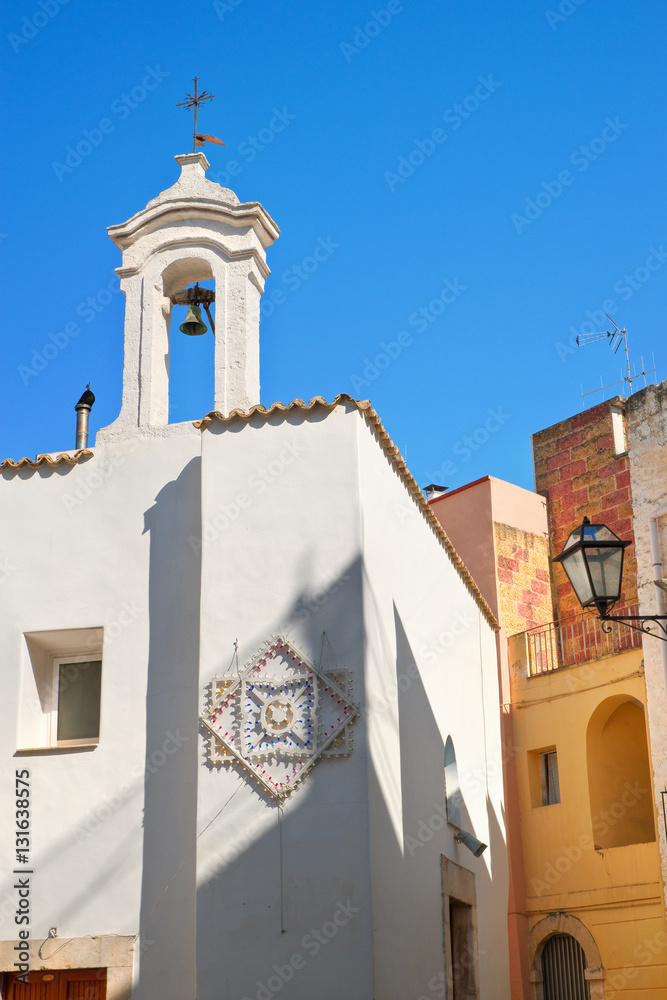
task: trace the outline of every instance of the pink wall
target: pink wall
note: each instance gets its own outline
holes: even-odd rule
[[[518,787],[515,763],[515,744],[511,711],[507,639],[499,613],[499,585],[493,523],[508,525],[524,532],[544,537],[548,531],[546,503],[542,496],[496,478],[487,476],[429,501],[433,510],[501,624],[498,640],[498,661],[502,704],[501,713],[506,811],[506,823],[510,873],[508,908],[508,929],[510,945],[511,1000],[529,1000],[533,991],[529,984],[528,923]]]

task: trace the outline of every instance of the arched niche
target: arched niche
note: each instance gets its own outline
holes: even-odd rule
[[[459,828],[461,827],[461,796],[455,750],[451,736],[448,736],[444,747],[444,770],[447,822]]]
[[[584,976],[589,985],[590,1000],[605,1000],[604,981],[604,971],[599,950],[592,934],[578,918],[566,913],[556,913],[545,917],[532,927],[528,936],[531,974],[530,976],[534,991],[534,1000],[545,1000],[542,966],[542,953],[548,942],[553,936],[561,934],[573,937],[583,949],[586,965]]]
[[[617,695],[602,702],[591,716],[587,731],[587,767],[593,841],[597,849],[614,848],[655,841],[655,827],[651,772],[647,742],[644,709],[640,702],[626,695]]]

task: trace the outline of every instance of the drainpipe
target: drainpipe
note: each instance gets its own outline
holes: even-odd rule
[[[655,510],[650,516],[650,531],[651,553],[653,568],[653,579],[656,584],[663,581],[663,568],[661,558],[658,530],[658,518],[667,515],[667,505]],[[665,592],[661,586],[656,586],[657,615],[665,615]],[[663,670],[666,692],[667,690],[667,642],[660,642],[661,647]]]
[[[88,385],[75,407],[77,413],[76,432],[76,450],[88,448],[89,419],[90,412],[95,401],[95,397]]]

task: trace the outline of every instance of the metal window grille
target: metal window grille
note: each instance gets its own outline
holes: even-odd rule
[[[542,784],[542,805],[556,804],[560,802],[560,794],[557,755],[557,751],[550,751],[540,755],[541,774]]]
[[[544,1000],[590,1000],[589,984],[585,981],[586,958],[582,947],[572,936],[565,934],[558,934],[549,939],[542,953],[542,965]]]

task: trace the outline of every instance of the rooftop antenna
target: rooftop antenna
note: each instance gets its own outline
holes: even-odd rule
[[[579,347],[586,346],[602,340],[607,340],[614,356],[618,351],[622,343],[624,346],[627,374],[618,382],[605,386],[601,377],[601,388],[585,393],[582,391],[582,398],[595,393],[608,390],[617,386],[627,384],[629,396],[633,393],[633,380],[643,377],[645,387],[647,383],[646,376],[656,372],[655,363],[653,358],[654,368],[646,371],[643,355],[641,359],[642,367],[641,372],[632,374],[629,353],[627,328],[620,329],[605,312],[607,318],[614,328],[613,331],[596,332],[577,335],[576,342]]]

